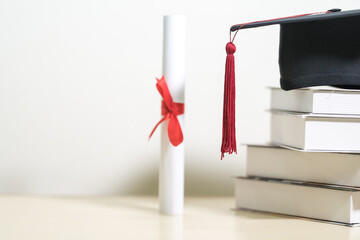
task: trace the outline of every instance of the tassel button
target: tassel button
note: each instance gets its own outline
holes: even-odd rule
[[[227,43],[226,48],[226,52],[227,54],[231,54],[235,53],[236,49],[236,47],[232,42],[228,42],[230,43]]]

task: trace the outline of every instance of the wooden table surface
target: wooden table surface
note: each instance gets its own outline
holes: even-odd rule
[[[94,239],[109,240],[114,239],[118,240],[145,239],[175,240],[180,239],[212,240],[251,239],[328,239],[360,239],[360,227],[352,228],[330,224],[242,211],[232,211],[231,209],[234,205],[234,198],[214,197],[188,197],[185,201],[185,211],[183,216],[170,216],[160,215],[157,210],[157,197],[53,197],[31,196],[0,195],[0,240],[16,240],[20,239],[33,240],[55,240],[59,239],[66,240],[90,240]]]

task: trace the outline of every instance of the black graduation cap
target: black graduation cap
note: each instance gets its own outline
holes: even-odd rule
[[[227,53],[224,91],[223,134],[221,150],[223,158],[225,152],[231,153],[236,151],[235,124],[235,81],[234,58],[233,54],[236,48],[233,42],[239,30],[259,27],[280,24],[280,36],[279,57],[280,81],[281,88],[285,90],[316,86],[322,86],[326,85],[344,88],[355,89],[360,89],[360,10],[341,11],[341,9],[332,9],[327,11],[266,20],[233,25],[230,29],[230,41],[225,48]]]

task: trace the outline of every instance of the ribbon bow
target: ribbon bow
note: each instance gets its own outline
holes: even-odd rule
[[[173,102],[172,98],[170,93],[166,81],[163,75],[162,78],[157,80],[156,86],[158,91],[163,98],[161,106],[161,112],[163,117],[156,125],[150,135],[149,140],[153,134],[158,126],[165,120],[169,119],[168,130],[168,136],[170,141],[172,145],[177,146],[183,142],[183,136],[180,124],[177,116],[184,113],[184,103],[177,103]]]

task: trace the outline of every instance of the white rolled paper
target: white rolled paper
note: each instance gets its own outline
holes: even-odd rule
[[[161,125],[161,156],[159,172],[159,209],[161,213],[169,215],[178,215],[183,213],[184,191],[184,142],[175,147],[169,142],[167,130],[168,124],[168,120]],[[163,72],[170,92],[174,102],[184,103],[185,77],[185,56],[186,49],[185,45],[186,33],[186,25],[185,16],[179,15],[164,16],[163,49]],[[178,118],[184,135],[184,115],[177,116]]]

